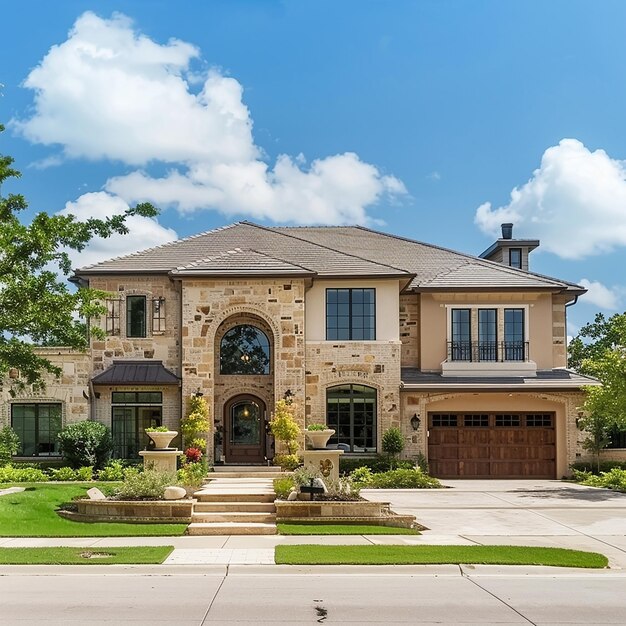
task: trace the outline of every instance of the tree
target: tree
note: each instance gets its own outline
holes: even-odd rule
[[[33,349],[39,345],[60,345],[79,350],[87,348],[89,338],[84,322],[105,312],[101,302],[105,294],[89,288],[70,289],[65,279],[72,270],[67,250],[82,251],[94,235],[106,238],[114,233],[127,234],[125,220],[129,215],[154,216],[158,212],[150,203],[142,203],[120,215],[111,216],[105,220],[92,218],[82,222],[72,215],[51,215],[45,212],[37,213],[27,225],[20,219],[28,205],[23,195],[11,194],[4,197],[0,194],[0,380],[11,374],[12,394],[30,385],[39,388],[43,387],[46,374],[61,375],[61,370]],[[14,158],[0,155],[0,188],[7,180],[19,178],[21,173],[13,168]],[[101,336],[102,330],[92,327],[91,335]],[[0,133],[5,128],[0,124]]]
[[[301,436],[301,430],[294,417],[295,412],[295,408],[291,402],[285,399],[281,399],[276,402],[274,414],[269,424],[271,432],[277,440],[283,442],[287,448],[289,455],[295,455],[299,448],[298,438]]]
[[[602,387],[590,386],[585,388],[586,396],[582,408],[584,415],[579,422],[579,426],[589,434],[583,445],[595,458],[599,466],[600,451],[610,442],[611,431],[626,428],[626,314],[617,314],[607,319],[601,314],[597,314],[593,322],[584,326],[577,337],[572,340],[569,347],[570,365],[582,373],[597,378],[602,383]]]
[[[391,427],[382,435],[382,448],[385,453],[389,455],[390,459],[390,468],[394,470],[396,458],[400,455],[404,448],[404,438],[401,431],[398,427]]]

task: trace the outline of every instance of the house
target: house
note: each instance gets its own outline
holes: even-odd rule
[[[276,400],[291,397],[300,423],[325,422],[337,431],[330,443],[358,456],[381,451],[381,435],[391,426],[401,427],[406,439],[404,457],[426,456],[433,475],[443,477],[561,477],[583,453],[577,424],[584,386],[597,382],[566,369],[566,311],[585,290],[581,286],[528,271],[528,257],[539,241],[512,238],[512,225],[503,225],[503,236],[478,257],[360,227],[267,227],[245,221],[76,270],[74,282],[107,291],[106,315],[97,322],[107,337],[93,340],[88,353],[78,354],[66,349],[41,349],[64,369],[62,378],[50,382],[44,392],[28,397],[3,398],[1,418],[19,431],[24,458],[56,455],[55,433],[62,424],[91,418],[112,427],[116,457],[133,457],[146,445],[144,427],[159,425],[177,428],[190,396],[201,394],[208,402],[213,424],[207,453],[212,461],[233,464],[263,464],[273,455],[273,443],[265,428]]]

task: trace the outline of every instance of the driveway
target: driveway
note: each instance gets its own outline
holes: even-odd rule
[[[606,554],[612,566],[626,569],[626,494],[552,480],[443,480],[446,489],[426,490],[365,490],[361,493],[366,499],[391,502],[393,511],[415,515],[418,521],[427,528],[419,542],[428,543],[463,543],[555,546],[593,550]]]

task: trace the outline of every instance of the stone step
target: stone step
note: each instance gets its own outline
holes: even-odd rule
[[[203,489],[194,493],[194,497],[200,502],[250,502],[265,503],[274,502],[276,496],[273,491],[260,491],[251,492],[250,490],[220,489]]]
[[[280,472],[281,470],[280,466],[242,465],[217,465],[213,467],[213,473],[220,473],[239,472],[243,471],[244,472],[265,473]]]
[[[276,516],[275,513],[259,512],[194,512],[192,515],[192,523],[211,523],[234,522],[275,523]]]
[[[270,472],[260,472],[241,470],[227,472],[223,471],[218,473],[209,473],[207,477],[208,481],[219,479],[220,480],[229,478],[236,479],[242,478],[272,480],[275,478],[280,478],[289,474],[280,471]]]
[[[232,513],[246,512],[275,513],[275,506],[273,502],[250,502],[233,501],[229,502],[196,502],[192,511],[200,513],[205,512],[234,512]]]
[[[276,524],[270,523],[235,522],[203,523],[192,523],[188,526],[187,535],[202,535],[206,536],[211,535],[272,535],[277,534]]]

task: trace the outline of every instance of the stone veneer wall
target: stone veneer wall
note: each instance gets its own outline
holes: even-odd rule
[[[399,312],[399,321],[400,339],[402,344],[401,357],[401,367],[419,367],[419,333],[420,329],[419,320],[419,294],[404,294],[400,295]]]
[[[381,437],[383,432],[393,426],[400,426],[400,359],[401,345],[400,341],[380,342],[338,342],[327,341],[323,342],[306,342],[306,423],[321,422],[326,421],[326,389],[332,386],[351,383],[371,386],[378,390],[377,412],[377,450],[381,450]]]
[[[215,356],[216,334],[222,323],[233,316],[252,315],[262,319],[271,330],[274,348],[274,393],[276,398],[281,398],[288,389],[293,393],[293,400],[297,407],[296,419],[304,426],[304,401],[305,397],[304,364],[305,357],[304,340],[304,310],[305,284],[303,279],[216,280],[186,279],[182,283],[183,304],[182,327],[182,356],[183,400],[200,390],[209,404],[212,420],[222,415],[223,407],[215,401]],[[214,453],[211,440],[208,447],[209,457]],[[240,387],[241,394],[249,390]]]
[[[54,364],[62,368],[63,372],[59,379],[51,375],[46,377],[46,389],[35,393],[29,391],[12,398],[10,394],[12,372],[9,373],[9,379],[5,381],[0,381],[0,427],[11,424],[10,407],[11,403],[27,402],[31,403],[42,402],[60,402],[62,406],[62,426],[87,419],[89,415],[89,401],[83,396],[83,392],[87,393],[90,374],[90,361],[88,353],[75,351],[68,348],[42,348],[36,350],[38,355],[47,358]]]
[[[102,341],[92,340],[93,373],[95,374],[107,368],[115,360],[128,360],[153,359],[163,361],[164,366],[180,376],[180,294],[176,283],[166,276],[144,274],[129,276],[90,277],[90,287],[108,292],[115,299],[121,299],[120,314],[120,335],[108,336]],[[126,308],[125,297],[130,295],[144,295],[147,299],[147,338],[126,338]],[[151,299],[165,298],[165,330],[158,333],[152,331]],[[97,323],[104,331],[105,319],[103,316]]]
[[[470,412],[474,412],[479,401],[473,392],[431,392],[407,390],[401,393],[402,430],[405,436],[405,448],[403,456],[407,458],[413,458],[419,454],[428,455],[427,433],[428,429],[428,411],[446,410],[432,407],[431,403],[443,400],[467,396],[472,405]],[[510,394],[506,393],[500,394],[503,405],[509,404],[508,410],[515,411],[524,411],[524,398],[545,400],[556,403],[561,404],[565,414],[565,457],[567,468],[573,463],[588,455],[581,447],[586,435],[576,427],[576,420],[579,415],[579,409],[584,399],[584,393],[579,391],[543,392],[529,392]],[[422,421],[418,431],[413,431],[409,420],[416,412]],[[485,397],[493,398],[493,394],[484,394]],[[562,445],[562,440],[557,440],[557,446]]]

